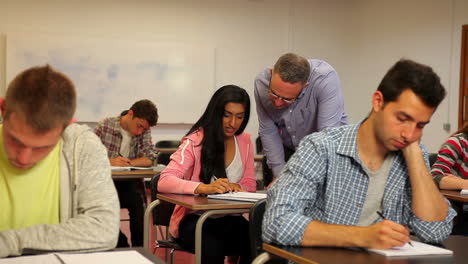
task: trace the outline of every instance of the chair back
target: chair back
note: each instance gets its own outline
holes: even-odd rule
[[[171,203],[165,201],[161,201],[161,203],[152,211],[153,217],[153,225],[165,226],[168,227],[170,222],[170,219],[172,215],[175,205]],[[160,176],[159,172],[152,178],[150,183],[151,193],[151,200],[153,201],[157,199],[157,195],[158,191],[157,189],[158,183]]]
[[[430,153],[428,154],[429,162],[430,166],[433,167],[431,166],[435,163],[436,159],[437,161],[438,153]]]
[[[256,154],[263,154],[263,148],[262,144],[261,139],[260,137],[257,137],[255,142],[256,144]]]
[[[249,213],[249,232],[251,247],[251,254],[253,259],[261,253],[263,252],[262,245],[262,223],[265,210],[266,203],[266,199],[263,199],[256,202],[255,204],[251,209]]]
[[[182,141],[176,140],[163,140],[156,142],[155,147],[158,148],[178,148],[181,142]]]
[[[160,150],[165,148],[172,149],[178,148],[181,142],[176,140],[164,140],[162,141],[158,141],[155,145],[156,148]],[[173,151],[170,152],[166,151],[160,151],[157,158],[157,164],[159,164],[168,165],[170,161],[170,156],[175,152]]]

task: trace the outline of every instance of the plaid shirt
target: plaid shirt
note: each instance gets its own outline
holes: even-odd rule
[[[360,124],[332,128],[309,135],[302,140],[296,153],[292,156],[275,185],[269,190],[266,210],[263,225],[263,238],[265,242],[286,245],[300,245],[307,225],[314,220],[330,224],[349,225],[357,226],[366,197],[369,180],[358,154],[357,139],[357,134]],[[448,237],[452,229],[452,220],[457,213],[450,207],[446,220],[438,222],[425,222],[415,216],[411,208],[412,204],[411,187],[406,163],[401,150],[396,156],[389,174],[385,188],[382,204],[384,209],[383,213],[387,219],[409,227],[421,240],[428,242],[439,243]],[[428,160],[426,148],[421,146],[428,167]]]
[[[100,138],[102,142],[107,149],[109,158],[115,158],[119,156],[120,148],[122,140],[122,136],[120,130],[120,117],[110,117],[112,118],[107,118],[102,121],[96,126],[95,131],[96,135]],[[130,152],[128,158],[132,160],[137,158],[144,157],[148,158],[154,161],[156,160],[158,154],[152,142],[151,137],[151,131],[149,128],[140,135],[132,137],[130,145]]]

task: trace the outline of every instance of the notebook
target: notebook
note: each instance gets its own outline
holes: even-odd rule
[[[63,253],[56,253],[28,256],[23,256],[11,258],[0,258],[0,264],[77,264],[81,263],[92,264],[99,264],[103,263],[122,264],[126,263],[139,264],[151,264],[152,262],[136,251],[132,250],[133,251],[112,251],[106,252],[84,253],[69,254]]]
[[[211,199],[234,200],[237,201],[255,202],[262,199],[266,199],[268,194],[264,193],[260,193],[244,192],[233,192],[231,193],[217,194],[213,194],[206,196]]]
[[[464,195],[468,195],[468,189],[462,189],[460,192],[460,194]]]
[[[115,166],[111,166],[111,168],[112,172],[125,171],[142,170],[151,170],[154,168],[152,167],[125,167]]]
[[[450,250],[434,246],[420,242],[415,241],[411,241],[413,245],[413,248],[411,245],[407,244],[401,247],[393,247],[395,248],[380,250],[382,249],[368,249],[369,251],[386,256],[390,257],[403,256],[407,256],[430,255],[453,255],[453,252]]]

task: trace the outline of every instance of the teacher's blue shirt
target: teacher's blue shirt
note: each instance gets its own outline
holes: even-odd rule
[[[295,102],[288,107],[280,109],[275,108],[269,97],[269,87],[271,76],[271,68],[268,68],[258,74],[255,80],[255,94],[256,106],[259,122],[259,132],[262,142],[264,154],[266,155],[268,164],[272,169],[274,177],[279,176],[280,171],[285,166],[283,145],[294,150],[304,136],[314,132],[320,131],[325,128],[339,126],[347,124],[347,116],[345,112],[340,80],[337,73],[331,65],[324,61],[314,59],[310,59],[311,73],[308,81],[309,85],[305,87]]]

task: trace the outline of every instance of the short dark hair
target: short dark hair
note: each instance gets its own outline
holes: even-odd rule
[[[152,102],[150,100],[144,99],[145,100],[140,100],[136,102],[131,106],[130,110],[134,111],[133,112],[133,118],[137,117],[147,121],[150,127],[154,126],[157,124],[158,118],[158,113],[156,105]]]
[[[281,78],[284,82],[291,83],[295,83],[300,82],[303,84],[307,83],[311,70],[309,62],[305,58],[293,53],[286,53],[280,57],[274,65],[273,72],[279,74]]]
[[[435,73],[431,67],[406,59],[401,59],[387,72],[378,87],[378,91],[382,92],[385,103],[396,101],[400,95],[404,90],[409,89],[415,93],[423,102],[426,105],[430,107],[437,108],[446,95],[446,91],[442,84],[441,84],[439,76]]]
[[[7,120],[12,112],[18,112],[22,114],[29,125],[38,132],[46,132],[51,130],[60,126],[64,128],[69,124],[76,110],[76,93],[75,88],[71,80],[64,74],[55,70],[49,65],[30,68],[22,72],[11,81],[6,92],[5,101],[5,120]]]

